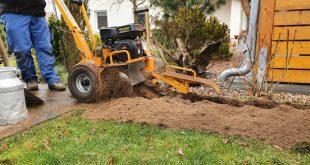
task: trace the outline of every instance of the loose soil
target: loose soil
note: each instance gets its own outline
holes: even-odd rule
[[[143,98],[122,98],[90,105],[82,104],[82,108],[87,109],[83,116],[92,120],[109,120],[121,122],[130,122],[155,125],[160,127],[178,129],[187,129],[205,131],[217,133],[225,135],[229,135],[254,138],[282,148],[289,148],[300,142],[310,141],[310,109],[297,109],[289,105],[273,105],[270,103],[261,103],[257,102],[241,103],[234,101],[218,101],[222,99],[204,99],[193,96],[186,96],[184,97],[166,97],[156,98],[151,100]]]
[[[244,99],[249,101],[240,102],[240,96],[249,95],[238,91],[233,95],[216,97],[205,95],[190,94],[183,96],[179,96],[155,98],[151,100],[143,98],[123,98],[91,104],[82,104],[82,109],[85,109],[84,117],[93,120],[107,120],[121,122],[130,122],[155,125],[160,127],[176,129],[187,129],[212,132],[222,134],[222,135],[248,137],[264,141],[275,146],[287,149],[304,142],[308,145],[310,141],[310,106],[307,101],[308,96],[296,97],[296,99],[284,101],[287,95],[280,98],[276,97],[272,99]],[[209,79],[215,81],[221,72],[228,68],[237,67],[241,62],[243,58],[242,51],[235,50],[237,53],[229,60],[213,60],[211,66],[207,71],[211,73]],[[300,102],[304,104],[297,104],[301,100],[306,100]]]

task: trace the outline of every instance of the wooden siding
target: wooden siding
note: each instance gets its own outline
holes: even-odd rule
[[[275,82],[298,83],[310,83],[310,0],[269,0],[275,3],[275,7],[270,5],[269,10],[274,10],[274,16],[270,16],[274,18],[271,24],[270,22],[268,26],[272,26],[272,37],[271,41],[264,41],[269,43],[271,51],[270,52],[268,75],[270,81]],[[261,8],[261,12],[264,13],[265,8]],[[267,18],[260,18],[260,20]],[[258,33],[258,36],[262,35]]]
[[[274,64],[272,64],[272,68],[279,69],[287,68],[290,69],[297,69],[306,70],[310,69],[310,56],[291,57],[290,58],[285,56],[277,56],[272,60]]]
[[[275,17],[274,24],[276,26],[286,26],[293,25],[297,26],[302,25],[310,25],[310,11],[306,10],[307,11],[280,11],[275,13]]]
[[[274,69],[270,69],[269,72],[269,79],[273,82],[277,82],[294,83],[309,83],[310,71],[310,70],[292,70]]]
[[[288,55],[297,56],[305,56],[310,55],[310,41],[291,41],[287,43],[288,42],[282,41],[284,42],[273,42],[272,45],[272,54],[275,55],[279,55],[284,56]]]
[[[276,9],[274,10],[278,11],[282,11],[285,10],[287,11],[298,10],[310,9],[310,1],[308,0],[277,0],[276,3]]]
[[[292,41],[293,40],[298,41],[305,40],[309,40],[310,38],[310,26],[298,26],[296,27],[275,27],[274,30],[273,36],[273,40],[277,41],[280,40],[284,40],[286,41],[287,39]]]

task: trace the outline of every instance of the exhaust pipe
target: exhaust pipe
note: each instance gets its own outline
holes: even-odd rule
[[[248,50],[245,53],[246,59],[244,62],[244,66],[243,66],[240,68],[234,68],[228,69],[221,73],[221,74],[218,79],[219,82],[223,82],[227,81],[228,78],[234,76],[242,76],[247,74],[251,71],[252,67],[255,62],[256,39],[259,12],[259,8],[260,0],[252,0],[251,3],[251,9],[249,25],[249,32],[247,40],[247,46]]]

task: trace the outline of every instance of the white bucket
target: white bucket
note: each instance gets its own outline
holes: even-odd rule
[[[0,125],[4,125],[15,124],[26,119],[28,117],[28,113],[26,107],[25,97],[24,90],[24,84],[18,77],[18,71],[16,68],[10,67],[4,67],[0,68]]]

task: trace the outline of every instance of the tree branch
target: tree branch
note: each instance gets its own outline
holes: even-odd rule
[[[242,6],[246,16],[249,17],[250,15],[250,0],[241,0]]]

